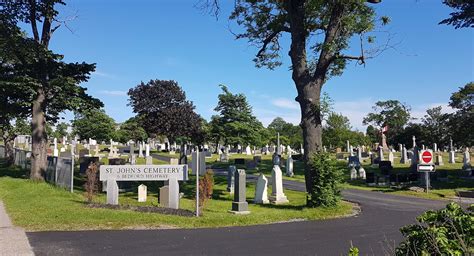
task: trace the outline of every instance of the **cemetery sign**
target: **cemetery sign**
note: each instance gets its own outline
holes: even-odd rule
[[[179,181],[186,180],[188,179],[188,165],[100,165],[100,180],[103,181],[109,180],[122,181],[151,181],[166,180],[175,179]]]

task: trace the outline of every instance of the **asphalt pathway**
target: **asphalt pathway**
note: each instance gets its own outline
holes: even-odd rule
[[[38,232],[26,233],[36,255],[346,255],[351,244],[359,248],[362,255],[381,255],[392,254],[396,244],[402,239],[399,229],[400,227],[414,222],[416,216],[428,209],[442,208],[446,202],[428,200],[424,199],[385,194],[381,192],[375,192],[349,189],[343,191],[343,199],[360,204],[361,212],[357,216],[345,218],[317,221],[304,221],[242,227],[158,230],[91,231],[63,232]],[[304,191],[304,183],[284,180],[284,188],[293,190]],[[255,176],[249,175],[249,180],[255,180]]]

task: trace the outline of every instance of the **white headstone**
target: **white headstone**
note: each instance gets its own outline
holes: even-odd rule
[[[454,164],[455,162],[455,153],[454,151],[450,151],[449,154],[449,162],[450,164]]]
[[[146,202],[147,200],[147,186],[143,184],[142,183],[139,187],[138,185],[138,202]]]
[[[346,152],[350,152],[350,144],[348,139],[346,142]]]
[[[148,156],[144,159],[146,159],[146,165],[152,165],[153,163],[153,158],[150,156]]]
[[[260,174],[259,178],[258,176],[255,192],[255,196],[254,203],[259,204],[268,204],[269,202],[268,198],[267,189],[268,181],[264,174]]]
[[[293,177],[294,173],[293,172],[293,160],[291,155],[289,155],[286,162],[286,176],[291,177]]]
[[[357,179],[357,171],[353,165],[350,171],[350,176],[351,180],[353,180]]]
[[[393,166],[394,164],[394,155],[392,151],[389,151],[388,159],[392,164]]]
[[[379,146],[378,151],[378,153],[380,161],[384,161],[383,147],[381,146]]]
[[[252,154],[250,146],[247,146],[245,150],[245,154],[248,155],[252,155]]]
[[[234,192],[234,176],[237,169],[235,168],[237,167],[232,165],[228,167],[227,183],[227,191],[231,193],[232,195]]]
[[[466,148],[463,154],[463,165],[462,169],[465,170],[470,171],[471,169],[471,163],[470,163],[471,161],[470,157],[469,148]]]
[[[274,165],[272,172],[272,194],[270,198],[270,201],[275,204],[282,204],[287,203],[289,202],[283,191],[282,177],[282,173],[279,166],[278,165]]]
[[[107,190],[107,204],[116,205],[118,205],[119,190],[118,185],[116,181],[112,179],[108,179],[106,184]]]
[[[149,157],[150,155],[150,146],[151,145],[147,144],[145,146],[145,157]]]
[[[401,157],[400,162],[400,164],[406,164],[410,161],[408,161],[407,149],[404,147],[402,147]]]
[[[139,143],[139,153],[138,157],[144,157],[143,152],[143,147],[142,143]]]
[[[363,165],[361,165],[358,171],[359,173],[359,177],[364,180],[366,180],[366,172],[364,168],[361,166]]]

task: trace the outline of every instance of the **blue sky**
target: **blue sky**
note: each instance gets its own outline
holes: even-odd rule
[[[212,115],[220,90],[218,84],[226,84],[232,92],[245,94],[253,108],[254,114],[266,125],[277,116],[298,124],[300,115],[298,106],[294,100],[296,92],[289,69],[288,48],[282,50],[283,66],[273,71],[255,68],[252,61],[257,49],[243,40],[235,40],[229,29],[239,30],[237,26],[226,19],[233,4],[223,5],[221,19],[217,20],[194,7],[197,0],[154,1],[70,0],[67,6],[62,8],[61,18],[77,15],[76,19],[68,23],[73,32],[63,27],[53,36],[51,47],[54,51],[64,54],[67,61],[84,61],[97,64],[97,70],[85,85],[90,94],[104,101],[106,112],[119,123],[134,115],[128,104],[126,91],[141,82],[153,79],[169,79],[176,80],[196,106],[197,112],[207,119]],[[385,0],[376,7],[379,15],[391,16],[391,24],[383,29],[390,33],[397,48],[388,50],[376,58],[369,60],[365,66],[349,65],[343,75],[329,80],[324,87],[334,101],[335,110],[349,117],[354,128],[364,130],[361,121],[376,100],[397,99],[411,106],[413,115],[420,118],[427,108],[439,105],[446,105],[452,92],[474,79],[473,29],[455,29],[451,26],[437,25],[440,20],[447,17],[451,9],[443,5],[440,0]],[[354,48],[349,52],[356,53],[358,45],[354,43]],[[71,117],[70,113],[65,115],[67,119]],[[220,1],[230,3],[234,1]]]

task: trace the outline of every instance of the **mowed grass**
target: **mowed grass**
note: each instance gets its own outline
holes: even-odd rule
[[[455,196],[457,190],[474,190],[474,180],[470,179],[460,178],[459,173],[462,167],[462,154],[456,153],[456,163],[452,164],[448,163],[448,153],[444,152],[442,154],[444,166],[436,166],[436,171],[446,171],[448,175],[447,181],[431,181],[431,188],[428,193],[411,191],[406,187],[380,186],[368,186],[365,181],[358,180],[354,181],[350,181],[350,171],[347,167],[347,160],[341,160],[337,161],[341,168],[344,169],[344,177],[345,181],[343,188],[359,189],[364,190],[375,191],[406,196],[412,196],[430,199],[441,200],[445,200],[450,199]],[[271,155],[263,155],[261,163],[254,169],[248,170],[249,173],[256,173],[261,172],[268,176],[271,175],[271,171],[273,166]],[[254,156],[238,154],[231,154],[229,163],[220,163],[216,157],[207,162],[214,168],[228,168],[229,165],[233,165],[236,158],[243,158],[248,160],[252,160]],[[294,161],[294,177],[288,177],[283,174],[283,179],[305,182],[304,171],[304,165],[302,161]],[[399,164],[400,158],[400,153],[396,152],[394,161],[395,161],[393,172],[398,173],[410,173],[410,164]],[[377,167],[374,168],[370,166],[370,159],[364,159],[362,165],[367,172],[381,173]],[[283,156],[282,162],[285,166],[287,156]],[[237,165],[237,168],[241,168],[245,169],[245,165]],[[409,186],[419,186],[416,182]],[[384,154],[385,159],[388,159],[388,153]],[[285,175],[285,169],[283,166],[282,171]],[[349,154],[345,153],[346,158]],[[335,154],[332,155],[335,159]]]
[[[254,197],[254,184],[247,183],[247,198],[251,215],[235,215],[228,212],[231,208],[232,197],[226,190],[226,182],[224,177],[215,177],[215,184],[213,198],[209,200],[201,217],[186,217],[153,213],[143,213],[130,210],[121,210],[90,208],[85,203],[84,192],[77,189],[81,187],[76,185],[76,192],[72,193],[46,183],[33,182],[24,178],[25,172],[17,168],[10,168],[2,167],[0,171],[0,198],[4,203],[8,213],[15,224],[24,228],[29,231],[64,230],[138,229],[175,228],[191,228],[237,226],[253,225],[295,220],[318,220],[338,217],[353,213],[352,205],[346,202],[342,202],[336,207],[322,208],[305,208],[305,193],[284,190],[291,203],[287,205],[257,205],[250,203]],[[138,203],[135,187],[140,184],[134,183],[134,192],[120,193],[119,201],[120,205],[147,206],[158,206],[158,189],[161,182],[147,182],[148,188],[148,199],[146,203]],[[180,201],[180,208],[194,211],[195,207],[194,199],[195,187],[194,179],[180,185],[184,196]],[[94,201],[102,204],[106,202],[105,194],[101,193]],[[77,178],[74,183],[80,183],[83,179]]]

